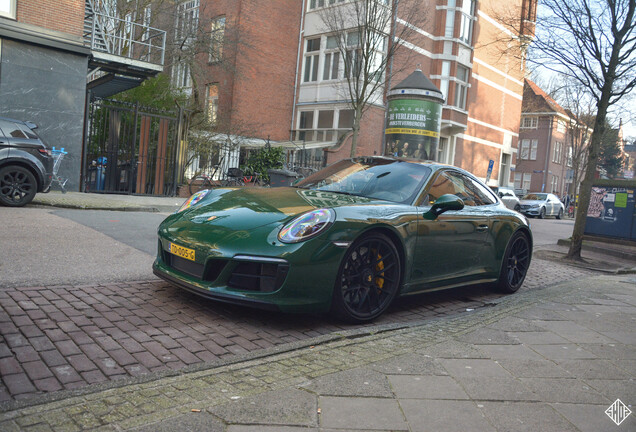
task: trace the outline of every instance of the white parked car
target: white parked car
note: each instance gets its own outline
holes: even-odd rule
[[[554,216],[558,219],[562,218],[565,210],[563,204],[556,195],[549,193],[528,193],[520,199],[521,213],[528,216],[535,216],[542,219],[547,216]]]
[[[496,193],[507,208],[512,209],[516,211],[520,211],[520,200],[516,195],[513,189],[506,187],[502,187],[492,186],[491,189]]]

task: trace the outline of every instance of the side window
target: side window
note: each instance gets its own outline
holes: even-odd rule
[[[463,176],[466,183],[467,188],[471,191],[474,197],[475,205],[488,205],[493,204],[497,201],[488,188],[485,187],[475,180],[467,176]],[[509,195],[505,190],[503,195]]]
[[[467,184],[468,180],[461,174],[450,171],[444,171],[438,175],[429,190],[427,199],[428,201],[423,204],[432,205],[440,196],[447,194],[452,194],[457,196],[463,200],[466,206],[471,206],[480,205],[474,200],[477,198],[475,193],[470,188]]]
[[[8,137],[21,138],[27,138],[26,134],[22,131],[18,125],[12,122],[0,120],[0,128],[4,133],[4,135]]]
[[[24,134],[30,139],[38,139],[38,136],[28,127],[24,125],[19,125]]]

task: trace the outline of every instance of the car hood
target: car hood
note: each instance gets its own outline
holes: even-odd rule
[[[220,229],[248,231],[266,225],[274,223],[285,223],[297,215],[318,208],[336,208],[344,206],[371,204],[376,201],[367,198],[336,193],[285,187],[281,188],[250,188],[246,187],[238,189],[217,189],[208,194],[199,204],[179,214],[179,220],[214,227]]]
[[[545,203],[545,201],[541,200],[520,200],[520,204],[523,205],[539,205]]]

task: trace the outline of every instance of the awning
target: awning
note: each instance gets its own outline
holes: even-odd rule
[[[121,76],[113,74],[108,74],[92,81],[87,84],[87,89],[92,91],[93,95],[97,97],[104,98],[114,95],[138,86],[143,82],[143,78],[134,78]]]

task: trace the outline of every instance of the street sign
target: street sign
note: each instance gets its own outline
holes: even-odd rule
[[[485,181],[486,185],[490,179],[493,170],[494,164],[494,160],[490,160],[489,162],[486,179]]]

